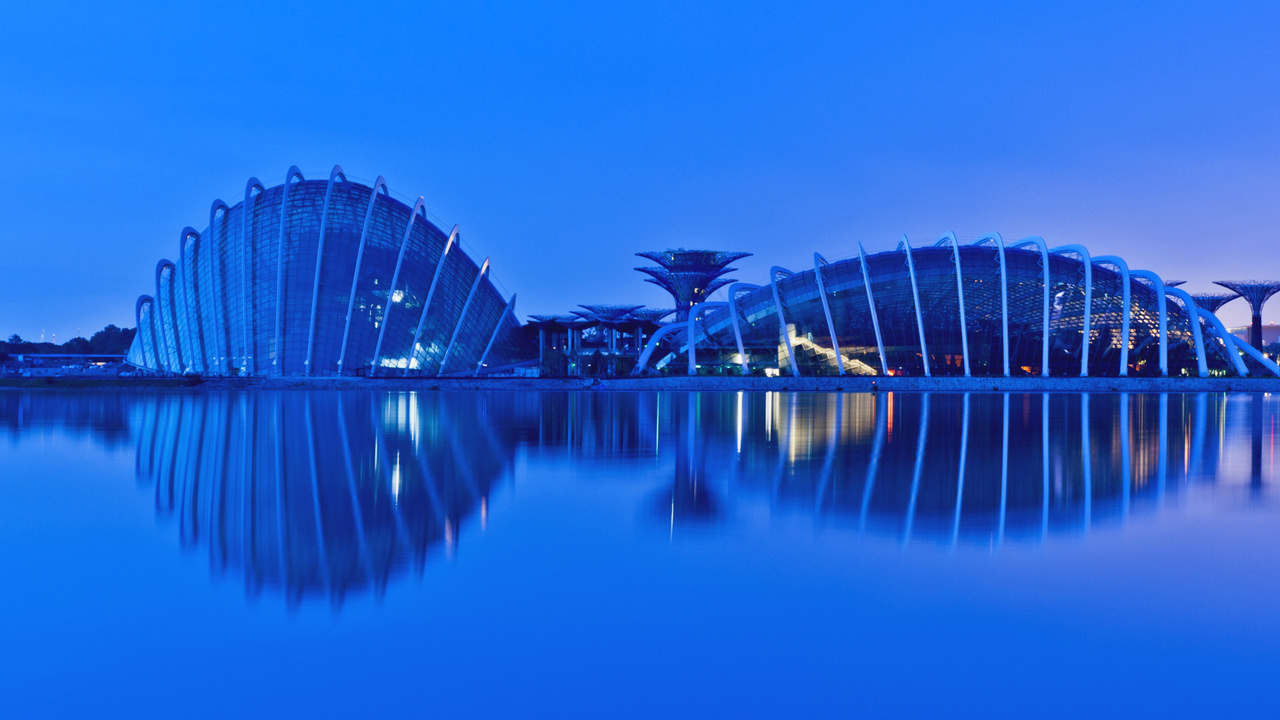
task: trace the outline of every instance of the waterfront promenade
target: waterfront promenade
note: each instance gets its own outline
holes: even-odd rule
[[[0,379],[0,390],[152,389],[157,390],[361,390],[388,391],[509,390],[551,391],[585,390],[600,391],[788,391],[811,392],[1134,392],[1280,392],[1280,378],[1094,377],[969,377],[811,377],[793,378],[697,376],[672,376],[635,378],[313,378],[282,378],[260,377],[238,378],[174,378],[120,377],[10,378]]]

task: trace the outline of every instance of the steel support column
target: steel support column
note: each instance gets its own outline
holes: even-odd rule
[[[997,251],[1000,268],[1001,284],[1002,350],[1003,373],[1004,377],[1010,377],[1010,343],[1008,323],[1008,284],[1004,242],[1000,233],[989,233],[976,240],[974,245],[980,245],[988,241],[994,241]]]
[[[777,278],[779,274],[788,277],[794,274],[790,270],[777,266],[772,266],[769,271],[770,281],[776,312],[778,316],[779,331],[783,338],[793,377],[800,377],[801,375],[795,356],[789,334],[787,330],[783,306],[781,302],[781,297],[777,285]]]
[[[1132,270],[1129,275],[1134,278],[1147,280],[1154,288],[1158,313],[1159,335],[1159,359],[1161,376],[1168,376],[1167,301],[1164,283],[1156,273],[1144,270]]]
[[[1119,269],[1123,286],[1122,291],[1122,299],[1123,305],[1121,334],[1123,338],[1119,372],[1120,376],[1128,376],[1128,359],[1131,342],[1131,319],[1130,315],[1131,305],[1131,294],[1130,279],[1131,275],[1126,262],[1118,256],[1098,256],[1092,260],[1092,264],[1111,265]]]
[[[1044,240],[1038,236],[1030,236],[1020,241],[1012,247],[1016,249],[1028,245],[1035,245],[1041,252],[1043,276],[1044,300],[1042,334],[1042,377],[1050,376],[1049,361],[1051,302],[1050,253]]]
[[[921,355],[925,377],[931,377],[929,358],[923,325],[919,295],[911,248],[907,237],[904,233],[899,247],[905,250],[906,262],[908,268],[912,290],[913,300],[921,349]]]
[[[409,348],[409,356],[406,362],[405,374],[412,368],[417,357],[417,346],[427,318],[434,295],[451,249],[458,243],[459,235],[459,229],[456,224],[450,234],[443,249],[426,296],[417,326]],[[371,371],[375,372],[381,360],[381,355],[386,325],[385,321],[380,332],[374,355]]]
[[[1084,273],[1085,297],[1083,312],[1083,326],[1080,377],[1088,377],[1089,348],[1091,337],[1092,274],[1092,260],[1086,248],[1081,245],[1073,244],[1050,249],[1050,254],[1061,254],[1074,253],[1080,256]]]
[[[888,368],[877,310],[871,283],[865,250],[860,241],[858,245],[860,265],[869,308],[880,361],[882,375],[888,376]]]
[[[285,248],[289,217],[288,208],[291,183],[295,177],[300,181],[306,181],[300,171],[295,165],[288,170],[282,190],[277,257],[277,281],[275,311],[275,337],[272,352],[272,362],[273,374],[280,375],[283,369],[282,361],[283,353],[283,311],[285,270]]]
[[[499,317],[489,340],[477,365],[473,376],[478,377],[482,368],[484,367],[488,356],[502,326],[503,322],[513,311],[516,300],[516,295],[514,294],[507,304],[503,312]]]
[[[331,172],[326,190],[317,244],[316,258],[306,356],[304,362],[304,374],[309,376],[312,372],[312,366],[320,287],[322,274],[325,240],[331,195],[336,179],[341,177],[343,183],[347,182],[341,167],[335,165]]]
[[[379,190],[383,192],[383,196],[388,196],[387,186],[383,176],[378,176],[371,193],[362,228],[349,294],[349,298],[338,362],[337,373],[341,376],[344,371],[352,318],[358,289],[358,285],[363,258],[367,244],[368,234]],[[382,326],[386,325],[386,318],[391,308],[391,300],[404,256],[404,251],[416,212],[423,201],[420,197],[410,216],[395,268],[391,285],[388,291],[388,298],[382,318]]]
[[[737,307],[737,293],[741,290],[751,291],[761,289],[756,285],[735,282],[728,287],[728,305],[731,322],[734,333],[739,355],[739,361],[744,377],[749,373],[749,363],[741,333]]]
[[[257,201],[266,190],[257,178],[251,178],[247,181],[242,208],[242,233],[239,256],[241,274],[242,314],[243,323],[242,334],[243,366],[245,375],[257,372],[255,347],[256,340],[254,307],[250,268],[250,263],[255,259],[253,223]],[[258,195],[252,194],[256,187]]]
[[[490,259],[486,257],[479,270],[457,319],[448,345],[442,357],[440,365],[436,372],[437,376],[441,375],[447,366],[447,362],[455,345],[457,337],[463,326],[469,309],[484,277],[489,269]]]
[[[947,241],[951,246],[956,277],[962,348],[963,369],[965,378],[971,376],[969,359],[968,355],[967,326],[964,297],[962,270],[959,244],[954,232],[948,232],[938,240],[937,246]]]
[[[825,317],[834,352],[835,352],[838,369],[838,375],[842,376],[845,374],[843,361],[826,291],[821,269],[822,266],[829,263],[818,253],[814,252],[814,272]]]
[[[1198,371],[1199,377],[1208,377],[1207,363],[1202,331],[1200,326],[1199,313],[1193,300],[1188,293],[1178,288],[1165,287],[1166,294],[1172,295],[1181,301],[1189,319],[1196,348]]]

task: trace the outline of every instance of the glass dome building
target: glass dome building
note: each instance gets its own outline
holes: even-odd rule
[[[411,207],[390,196],[383,177],[370,186],[348,180],[340,167],[335,167],[327,180],[306,180],[297,167],[291,167],[283,184],[268,188],[255,178],[248,180],[242,201],[232,206],[215,200],[205,230],[186,228],[180,233],[177,263],[161,259],[155,270],[155,294],[141,296],[136,303],[137,334],[126,361],[147,371],[211,375],[324,376],[367,374],[474,375],[508,367],[537,357],[513,313],[515,296],[505,299],[491,281],[488,258],[479,263],[461,249],[457,227],[447,234],[427,219],[422,197]]]
[[[763,284],[734,283],[727,288],[728,300],[695,305],[686,322],[672,323],[655,333],[638,362],[634,375],[665,368],[692,374],[711,372],[795,375],[1042,376],[1280,375],[1280,367],[1228,332],[1212,313],[1199,309],[1189,294],[1166,283],[1153,272],[1131,269],[1121,257],[1092,255],[1080,244],[1049,248],[1041,238],[1031,237],[1006,246],[1000,234],[991,234],[963,244],[950,232],[929,247],[913,248],[904,237],[894,250],[868,255],[859,244],[856,257],[829,262],[815,253],[814,268],[796,272],[775,266]]]

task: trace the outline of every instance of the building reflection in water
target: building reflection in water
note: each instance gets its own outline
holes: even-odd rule
[[[358,592],[381,594],[396,577],[421,570],[431,556],[451,553],[463,529],[485,523],[491,493],[512,473],[512,460],[521,452],[531,470],[547,457],[613,466],[599,477],[623,478],[637,462],[672,468],[672,475],[637,511],[671,531],[730,524],[756,506],[817,517],[820,522],[904,541],[993,544],[1029,541],[1121,522],[1132,512],[1153,511],[1193,483],[1238,485],[1260,496],[1273,468],[1277,404],[1263,394],[877,393],[404,392],[212,392],[126,396],[22,393],[0,396],[0,431],[15,441],[57,427],[136,445],[138,479],[153,486],[157,513],[174,519],[183,545],[207,549],[215,573],[242,576],[249,594],[283,594],[291,604],[322,597],[337,605]]]
[[[1225,396],[1220,394],[926,393],[838,394],[782,393],[692,395],[687,411],[675,402],[673,437],[680,446],[671,498],[673,527],[709,516],[702,510],[681,513],[682,501],[702,496],[714,508],[715,489],[767,500],[774,509],[789,508],[905,540],[998,543],[1008,538],[1039,540],[1058,532],[1080,533],[1097,524],[1122,521],[1132,510],[1154,508],[1189,483],[1239,479],[1224,458],[1229,403],[1235,418],[1247,413],[1253,422],[1244,437],[1250,444],[1249,484],[1256,490],[1263,487],[1262,446],[1273,441],[1276,409],[1262,394]],[[721,507],[714,516],[732,512]]]
[[[138,474],[154,482],[157,513],[175,517],[183,545],[207,547],[214,569],[242,572],[250,596],[267,589],[283,592],[292,604],[311,596],[326,596],[337,605],[349,594],[366,590],[381,594],[392,577],[414,568],[421,569],[432,550],[449,550],[457,542],[463,523],[477,515],[484,522],[490,490],[509,464],[512,444],[498,439],[500,425],[476,397],[407,393],[266,392],[243,394],[191,394],[163,396],[141,406],[138,421]]]

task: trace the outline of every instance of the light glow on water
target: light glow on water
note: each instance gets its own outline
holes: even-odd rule
[[[611,715],[730,714],[942,714],[977,703],[995,715],[1018,715],[1033,699],[1046,714],[1266,714],[1280,628],[1270,601],[1280,593],[1280,508],[1273,500],[1276,398],[1259,395],[1003,394],[296,392],[0,394],[5,479],[0,484],[0,569],[17,589],[2,601],[12,619],[0,661],[13,702],[52,702],[64,715],[92,709],[60,688],[71,666],[99,702],[126,701],[143,675],[180,694],[216,685],[207,712],[288,712],[273,688],[313,686],[330,699],[345,682],[373,682],[372,668],[394,666],[420,677],[443,712],[499,717],[581,701],[598,710],[617,692],[641,699]],[[366,700],[365,710],[412,712],[411,698],[390,694]],[[188,668],[163,651],[175,635],[205,662]],[[128,666],[98,661],[125,645],[136,649]],[[698,681],[668,683],[672,672]],[[450,652],[423,653],[434,641]]]

